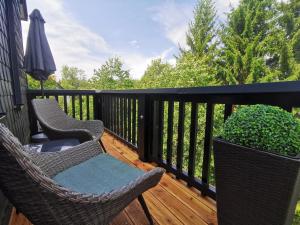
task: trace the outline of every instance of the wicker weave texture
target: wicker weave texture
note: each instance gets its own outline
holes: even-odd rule
[[[112,192],[99,195],[94,195],[83,193],[78,193],[60,186],[50,178],[61,171],[88,159],[98,154],[103,154],[101,148],[98,143],[93,141],[84,143],[65,152],[47,153],[41,153],[38,155],[31,155],[25,152],[21,144],[3,124],[0,124],[0,155],[1,159],[0,164],[0,186],[4,193],[17,209],[25,215],[34,225],[80,225],[107,224],[132,201],[144,192],[158,183],[164,171],[162,168],[156,168],[133,180],[130,184]]]
[[[98,120],[79,121],[69,116],[63,112],[55,100],[45,99],[33,99],[32,104],[37,118],[44,131],[50,139],[75,138],[77,138],[81,143],[87,141],[95,139],[95,140],[99,140],[103,134],[104,130],[103,122]]]

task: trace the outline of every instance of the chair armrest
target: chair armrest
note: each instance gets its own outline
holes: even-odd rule
[[[104,131],[104,125],[102,121],[98,120],[88,120],[86,121],[81,121],[82,125],[82,128],[86,129],[90,131],[91,131],[92,135],[96,135],[97,136],[93,136],[96,140],[100,139]]]
[[[54,176],[58,173],[68,168],[78,164],[87,160],[99,154],[104,153],[100,145],[97,141],[89,141],[73,147],[67,150],[58,152],[36,153],[29,153],[34,163],[41,168],[42,171],[50,177]]]
[[[88,129],[73,127],[75,128],[71,128],[69,127],[65,129],[61,129],[55,128],[48,126],[42,128],[46,131],[45,132],[50,139],[61,139],[74,138],[78,139],[81,143],[88,141],[93,140],[93,135]]]
[[[136,198],[143,193],[157,184],[161,178],[165,170],[160,168],[155,168],[139,177],[127,185],[111,192],[98,195],[87,193],[78,193],[58,185],[50,179],[45,181],[46,182],[43,186],[44,196],[49,206],[54,214],[63,214],[65,211],[72,212],[72,225],[93,224],[107,224]],[[59,217],[59,224],[66,224],[66,221],[69,222],[69,218]]]

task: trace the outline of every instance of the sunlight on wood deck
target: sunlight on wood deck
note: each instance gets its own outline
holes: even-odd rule
[[[211,198],[203,198],[197,190],[187,187],[184,182],[175,179],[172,174],[165,174],[162,179],[160,184],[143,194],[156,225],[178,225],[176,224],[185,225],[217,225],[216,212],[216,204]],[[105,133],[102,139],[109,154],[129,164],[131,164],[143,170],[149,170],[156,166],[154,164],[144,163],[139,160],[137,154],[129,148],[111,136]],[[122,212],[114,220],[110,225],[147,225],[148,222],[138,201],[135,200]],[[14,209],[11,219],[10,225],[32,225],[22,214],[16,214]]]

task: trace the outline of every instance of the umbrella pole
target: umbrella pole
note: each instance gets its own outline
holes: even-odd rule
[[[43,80],[41,78],[40,82],[41,86],[41,93],[43,99],[44,97],[44,93]]]

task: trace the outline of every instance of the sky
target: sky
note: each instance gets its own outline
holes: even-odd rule
[[[60,78],[60,70],[63,65],[74,66],[84,70],[88,78],[92,76],[94,69],[100,68],[103,63],[110,57],[120,57],[124,65],[125,69],[129,69],[132,77],[136,79],[141,78],[144,72],[153,59],[160,58],[174,65],[175,61],[174,55],[178,54],[178,46],[186,47],[185,38],[189,23],[193,17],[193,10],[196,4],[197,0],[106,0],[90,0],[86,1],[78,0],[27,0],[27,4],[29,15],[34,8],[40,10],[46,22],[45,27],[47,37],[56,63],[57,69],[56,75]],[[230,6],[236,6],[239,0],[215,0],[218,13],[218,19],[223,22],[226,18],[225,13],[229,11]],[[22,22],[24,45],[26,49],[27,35],[30,21]]]

